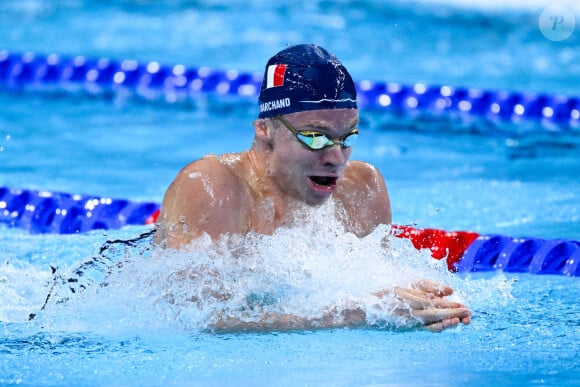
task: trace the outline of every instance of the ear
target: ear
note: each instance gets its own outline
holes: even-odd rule
[[[256,139],[263,143],[268,144],[272,142],[272,135],[270,127],[265,119],[258,119],[253,122],[255,133]]]

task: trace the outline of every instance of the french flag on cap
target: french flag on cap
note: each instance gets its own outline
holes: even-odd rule
[[[284,77],[287,66],[286,64],[276,64],[272,65],[269,65],[267,71],[267,79],[266,88],[270,88],[274,87],[283,86],[284,82]]]

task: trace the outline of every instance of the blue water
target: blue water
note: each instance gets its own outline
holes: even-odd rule
[[[189,310],[181,311],[159,302],[157,288],[131,282],[171,274],[176,266],[152,262],[130,249],[127,270],[114,273],[117,282],[108,288],[92,286],[87,293],[41,313],[37,312],[51,285],[51,265],[64,274],[92,256],[107,239],[129,238],[147,230],[146,226],[77,235],[30,235],[21,230],[0,228],[0,384],[121,385],[490,385],[579,385],[580,283],[575,277],[491,274],[479,277],[460,277],[429,266],[430,258],[399,242],[393,246],[403,257],[401,272],[385,273],[385,285],[420,266],[417,272],[452,284],[474,312],[473,324],[439,334],[386,328],[308,332],[218,335],[199,332],[204,321]],[[460,1],[437,2],[435,6],[420,2],[234,1],[112,1],[71,0],[57,4],[31,0],[0,2],[0,49],[115,58],[261,72],[266,59],[285,45],[310,41],[326,46],[343,60],[357,80],[421,83],[578,95],[580,52],[578,30],[564,42],[551,42],[540,33],[537,21],[543,6],[515,2],[480,8]],[[539,126],[497,125],[475,120],[468,123],[430,117],[401,117],[378,111],[362,111],[362,136],[352,156],[376,164],[387,180],[393,206],[394,223],[436,228],[544,238],[580,239],[580,139],[577,128],[565,134],[548,132]],[[203,96],[187,105],[83,95],[0,92],[0,186],[80,193],[160,202],[167,186],[182,165],[205,154],[239,151],[251,146],[251,122],[257,114],[255,102]],[[359,271],[349,279],[330,262],[324,271],[311,268],[320,292],[355,294],[370,276],[384,269],[369,240],[354,244],[363,254],[352,257]],[[291,231],[264,246],[275,246],[274,254],[292,250]],[[315,249],[308,264],[327,264],[323,252]],[[285,279],[306,286],[294,266]],[[31,312],[39,313],[35,322],[24,321]],[[175,265],[188,265],[184,254]]]

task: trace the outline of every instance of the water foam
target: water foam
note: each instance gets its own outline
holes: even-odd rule
[[[44,300],[48,291],[48,284],[51,277],[51,272],[44,270],[39,270],[30,264],[20,263],[16,265],[9,262],[4,262],[0,267],[0,322],[17,322],[26,321],[31,310],[39,307]]]
[[[408,240],[390,237],[390,226],[381,226],[363,239],[343,230],[342,225],[327,216],[331,208],[325,205],[317,209],[310,209],[300,220],[300,226],[281,227],[272,235],[232,235],[213,241],[205,234],[180,251],[151,246],[148,241],[140,246],[123,245],[108,251],[101,263],[108,261],[107,265],[85,267],[82,280],[74,283],[83,285],[73,294],[67,293],[70,282],[62,281],[50,303],[41,314],[42,324],[76,329],[105,330],[130,328],[203,330],[212,329],[220,320],[233,319],[246,323],[262,324],[266,316],[287,314],[310,320],[319,320],[330,313],[338,318],[341,310],[360,308],[366,312],[367,325],[385,328],[411,327],[416,321],[406,317],[397,317],[393,310],[402,306],[391,294],[380,299],[372,294],[398,286],[408,287],[424,278],[451,285],[456,291],[451,299],[466,304],[490,301],[488,297],[498,298],[495,293],[510,294],[504,278],[493,284],[464,279],[447,271],[445,262],[432,259],[428,251],[416,251]]]

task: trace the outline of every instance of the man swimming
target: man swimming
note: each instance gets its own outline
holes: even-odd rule
[[[330,201],[334,201],[334,212],[327,215],[337,219],[347,231],[361,237],[368,235],[378,226],[391,224],[391,206],[385,182],[379,171],[368,163],[349,160],[353,144],[358,136],[359,115],[354,82],[346,69],[334,55],[315,45],[298,45],[284,49],[272,57],[267,64],[259,98],[259,118],[253,122],[255,137],[250,149],[240,153],[217,156],[209,155],[188,165],[181,170],[166,192],[154,242],[164,247],[179,249],[206,233],[214,240],[226,234],[247,234],[251,232],[270,235],[277,229],[295,224],[299,213],[307,206],[319,206]],[[379,299],[392,294],[407,305],[407,314],[429,329],[436,331],[470,322],[470,311],[462,305],[444,299],[454,290],[429,281],[423,281],[412,287],[379,290],[373,294]],[[220,320],[215,327],[219,329],[292,329],[365,325],[366,314],[361,308],[333,311],[319,319],[309,319],[287,314],[265,316],[263,322],[246,323],[229,319]]]

